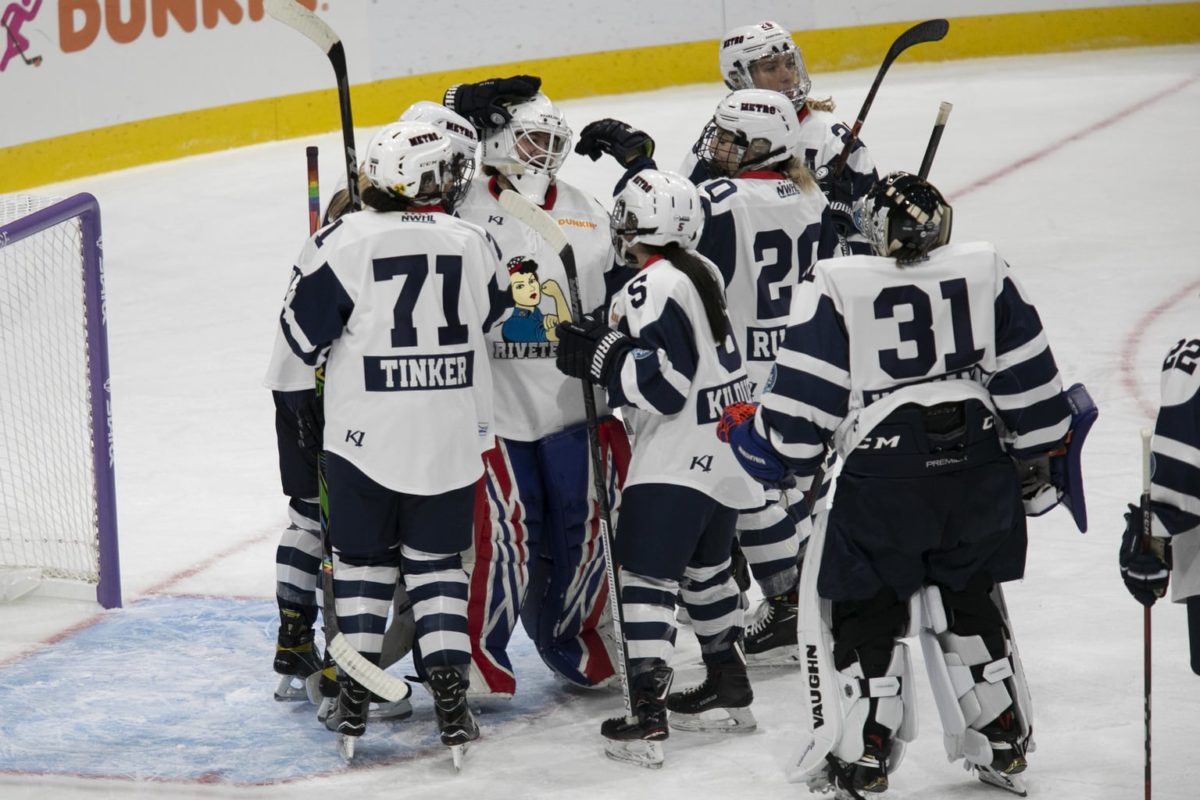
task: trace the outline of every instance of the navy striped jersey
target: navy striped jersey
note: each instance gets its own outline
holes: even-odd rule
[[[632,338],[635,346],[614,369],[606,387],[610,405],[619,407],[633,437],[633,452],[625,487],[646,483],[676,484],[701,491],[726,506],[740,510],[764,505],[763,489],[741,469],[730,448],[716,438],[716,426],[726,405],[750,400],[750,388],[740,355],[731,335],[716,343],[700,296],[690,278],[663,258],[652,258],[630,282],[612,298],[608,322]],[[715,267],[705,262],[716,280],[720,280]]]
[[[1016,458],[1032,457],[1057,447],[1068,431],[1071,416],[1058,371],[1037,313],[992,245],[980,242],[944,246],[933,251],[927,260],[902,267],[892,258],[857,256],[817,262],[812,279],[797,290],[774,375],[769,380],[756,421],[759,431],[802,478],[815,473],[826,445],[832,441],[844,458],[897,406],[910,402],[923,405],[977,398],[996,412],[1008,450]]]
[[[772,365],[787,322],[794,288],[818,259],[833,257],[837,240],[825,198],[815,186],[804,191],[781,172],[747,172],[735,179],[715,178],[698,184],[706,222],[696,250],[718,266],[726,287],[728,314],[757,400]]]
[[[483,335],[491,320],[493,296],[507,287],[507,278],[481,229],[437,210],[385,213],[368,209],[341,217],[309,238],[300,254],[281,314],[281,328],[293,352],[311,366],[326,357],[324,448],[348,460],[372,480],[394,491],[423,495],[440,493],[472,483],[483,473],[480,453],[492,448],[492,381]]]
[[[1152,508],[1155,518],[1154,532],[1158,535],[1176,535],[1200,529],[1200,338],[1180,340],[1172,347],[1163,363],[1161,379],[1162,403],[1158,415],[1152,442],[1153,464],[1151,491]]]

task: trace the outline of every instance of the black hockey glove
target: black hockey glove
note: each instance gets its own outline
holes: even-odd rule
[[[295,391],[281,392],[284,403],[294,414],[297,422],[298,442],[301,449],[318,451],[322,449],[323,439],[323,409],[314,389]]]
[[[559,339],[557,348],[556,367],[566,375],[606,386],[614,367],[633,346],[632,340],[627,336],[609,327],[600,318],[586,314],[579,322],[560,322],[556,329]]]
[[[832,165],[819,167],[815,174],[818,184],[829,204],[833,223],[839,235],[843,238],[859,232],[853,218],[853,175],[845,168],[840,175],[835,177],[832,171]]]
[[[643,159],[650,161],[655,150],[655,142],[648,134],[621,121],[609,118],[605,118],[588,124],[582,131],[575,149],[576,153],[587,156],[594,161],[598,160],[602,154],[612,155],[623,167],[628,168]],[[645,166],[653,166],[652,162]]]
[[[1170,539],[1152,538],[1150,547],[1144,541],[1142,510],[1137,506],[1130,504],[1125,515],[1126,527],[1123,535],[1119,557],[1121,576],[1130,594],[1143,605],[1149,607],[1166,593],[1172,567]]]
[[[505,105],[531,98],[540,90],[541,81],[539,76],[518,75],[505,78],[490,79],[481,82],[459,84],[446,89],[442,104],[468,119],[479,129],[501,127],[513,118]]]

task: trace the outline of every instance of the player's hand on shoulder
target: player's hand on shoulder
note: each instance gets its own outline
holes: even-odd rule
[[[626,353],[633,348],[633,342],[628,336],[609,327],[602,319],[594,315],[585,315],[579,322],[566,321],[560,322],[556,330],[559,338],[556,359],[556,367],[567,376],[606,385],[615,367]]]
[[[606,118],[589,123],[582,131],[575,148],[576,153],[587,156],[594,161],[599,159],[602,154],[612,155],[622,166],[628,168],[641,159],[651,159],[655,149],[654,140],[648,134],[621,121],[610,118]]]
[[[512,103],[530,99],[540,90],[541,80],[538,76],[516,75],[505,78],[496,78],[474,83],[459,84],[446,89],[442,104],[468,119],[479,129],[501,127],[511,120],[511,114],[505,106]]]
[[[1122,538],[1119,559],[1121,577],[1131,595],[1143,605],[1149,607],[1159,598],[1165,595],[1168,586],[1172,564],[1170,539],[1145,536],[1142,509],[1130,503],[1124,517],[1126,525]]]

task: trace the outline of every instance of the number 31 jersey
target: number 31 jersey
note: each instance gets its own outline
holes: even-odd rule
[[[507,278],[481,229],[439,211],[402,213],[367,210],[342,217],[310,238],[302,252],[284,303],[280,326],[294,353],[313,365],[326,353],[324,448],[349,461],[374,481],[394,491],[423,495],[441,493],[473,483],[482,473],[481,452],[493,446],[491,373],[484,343],[484,329],[490,324],[494,297],[507,287]]]

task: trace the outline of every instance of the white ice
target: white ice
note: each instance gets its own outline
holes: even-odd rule
[[[893,66],[862,132],[881,171],[918,167],[939,100],[955,103],[932,177],[955,203],[955,240],[989,239],[997,244],[1037,304],[1066,382],[1086,382],[1101,411],[1084,455],[1092,531],[1081,537],[1063,509],[1032,521],[1026,579],[1006,588],[1034,700],[1037,748],[1026,775],[1031,797],[1090,800],[1141,797],[1143,790],[1142,611],[1121,586],[1116,557],[1124,503],[1135,500],[1140,488],[1139,429],[1152,424],[1161,359],[1177,335],[1200,335],[1200,270],[1195,252],[1200,178],[1200,46]],[[338,136],[330,134],[139,168],[45,188],[47,193],[93,192],[103,208],[122,564],[126,603],[167,594],[273,601],[273,550],[286,516],[278,485],[271,401],[261,383],[291,262],[306,234],[304,144],[319,144],[325,187],[342,171]],[[458,776],[437,747],[410,757],[255,785],[178,781],[155,773],[153,725],[130,731],[123,747],[146,756],[138,777],[84,778],[69,774],[0,770],[3,798],[130,796],[272,797],[325,796],[608,798],[805,797],[804,788],[785,783],[782,769],[801,721],[800,673],[778,669],[753,673],[760,732],[743,738],[674,734],[667,744],[667,766],[654,773],[603,758],[598,723],[622,708],[618,694],[566,695],[530,671],[518,677],[555,705],[529,722],[488,723]],[[1154,788],[1159,800],[1200,797],[1196,736],[1200,729],[1200,678],[1189,672],[1184,609],[1163,601],[1154,608]],[[663,167],[675,167],[724,91],[712,84],[562,103],[574,130],[603,115],[622,118],[655,134]],[[923,677],[917,681],[922,730],[885,796],[927,800],[1003,796],[945,761],[933,700]],[[57,635],[94,617],[94,606],[38,600],[0,606],[0,677],[72,641]],[[213,674],[213,687],[178,705],[176,726],[200,708],[272,691],[269,630],[254,631],[253,671],[230,677],[200,649],[181,668]],[[182,666],[149,649],[122,670],[132,704],[155,706]],[[874,74],[874,70],[815,75],[815,95],[833,94],[844,119],[852,121]],[[561,175],[606,201],[617,168],[572,156]],[[689,629],[679,633],[677,686],[699,680],[698,648]],[[73,746],[63,729],[23,730],[20,748]],[[269,705],[281,733],[316,721]],[[311,747],[335,748],[323,731],[293,754],[301,775]],[[90,679],[81,665],[80,682],[65,689],[86,694]],[[406,724],[432,726],[427,714]]]

